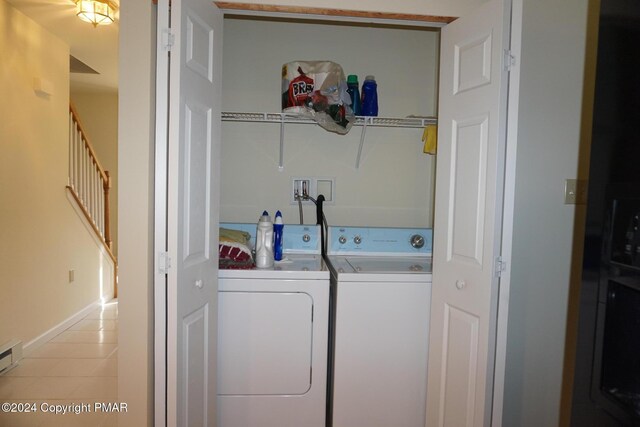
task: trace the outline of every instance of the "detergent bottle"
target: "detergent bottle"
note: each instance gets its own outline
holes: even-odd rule
[[[283,256],[283,233],[284,225],[281,212],[277,211],[275,218],[274,225],[274,260],[278,261],[282,260]]]
[[[256,251],[255,260],[257,268],[271,268],[274,264],[273,239],[273,224],[267,211],[265,210],[259,220],[257,225],[256,238]]]
[[[378,105],[377,84],[374,75],[367,75],[362,87],[361,112],[362,116],[378,116]]]
[[[347,81],[348,88],[347,91],[351,98],[352,103],[351,106],[353,112],[356,116],[361,115],[361,99],[359,91],[359,86],[358,79],[357,75],[349,75]]]

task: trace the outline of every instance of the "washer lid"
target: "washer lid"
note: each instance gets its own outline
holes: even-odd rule
[[[430,274],[432,271],[432,262],[431,258],[423,257],[345,257],[346,260],[356,273],[374,273],[378,274],[391,273],[398,273],[417,274],[421,273]]]

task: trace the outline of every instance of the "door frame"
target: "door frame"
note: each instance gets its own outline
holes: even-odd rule
[[[501,251],[504,269],[501,274],[498,298],[494,379],[494,396],[492,408],[492,427],[501,427],[504,404],[505,381],[510,289],[511,284],[512,248],[514,225],[515,193],[517,148],[520,72],[519,66],[521,57],[523,0],[511,0],[510,50],[511,58],[511,68],[508,79],[509,89],[507,100],[507,112],[503,201]]]
[[[169,86],[159,83],[168,81],[170,60],[167,52],[169,47],[161,46],[160,40],[167,35],[162,35],[163,29],[170,27],[169,0],[157,0],[156,32],[156,45],[155,113],[156,117],[154,151],[155,156],[154,165],[154,246],[153,250],[154,338],[154,426],[159,427],[165,427],[167,419],[167,289],[168,282],[167,271],[169,266],[167,226],[168,222],[167,212],[168,208],[168,134],[169,100]],[[160,115],[164,117],[164,121],[159,120]]]
[[[522,13],[522,0],[503,0],[511,3],[510,52],[514,59],[509,77],[509,90],[508,97],[504,189],[503,196],[501,242],[504,269],[500,279],[496,325],[496,341],[491,426],[501,426],[504,397],[504,388],[506,364],[506,351],[511,271],[511,258],[513,231],[517,142],[519,88],[520,78],[518,65],[521,51]],[[154,273],[153,277],[154,299],[154,407],[155,425],[164,426],[166,411],[166,293],[166,275],[159,271],[160,253],[166,252],[166,209],[159,209],[157,202],[164,199],[166,204],[166,192],[162,195],[162,188],[154,187],[156,205],[154,211]],[[419,27],[442,27],[456,18],[388,13],[351,11],[305,7],[262,7],[262,5],[243,4],[237,7],[230,3],[214,2],[213,7],[219,7],[224,16],[228,14],[277,18],[282,18],[352,22],[363,22],[377,24],[396,24]],[[168,89],[156,87],[156,114],[163,113],[158,111],[159,102],[168,103]],[[156,125],[156,144],[164,132],[166,144],[166,129]],[[164,22],[169,18],[158,13],[157,23]],[[167,149],[159,145],[155,146],[155,153]],[[161,171],[156,161],[156,182]],[[438,22],[428,21],[424,18],[443,18]],[[155,37],[163,37],[159,29]],[[157,51],[157,58],[161,58],[161,52]],[[169,0],[157,0],[164,3]],[[161,94],[166,89],[167,94]]]

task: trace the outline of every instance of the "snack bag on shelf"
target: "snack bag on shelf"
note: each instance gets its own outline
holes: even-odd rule
[[[282,112],[308,116],[313,119],[321,126],[327,130],[341,134],[347,134],[355,120],[355,116],[350,106],[351,99],[347,91],[347,82],[342,68],[339,64],[329,61],[295,61],[282,65]]]

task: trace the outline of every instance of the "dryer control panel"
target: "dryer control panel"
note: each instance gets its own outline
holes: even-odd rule
[[[329,227],[329,253],[334,255],[343,254],[380,255],[398,256],[402,255],[411,256],[430,256],[432,252],[433,230],[428,228],[394,228],[372,227]]]

